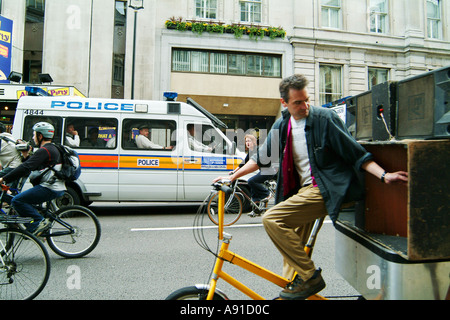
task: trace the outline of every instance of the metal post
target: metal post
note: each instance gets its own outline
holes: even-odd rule
[[[134,91],[135,73],[135,69],[136,49],[136,35],[137,15],[137,10],[135,10],[134,13],[134,26],[133,45],[133,49],[132,66],[131,85],[131,99],[134,99]]]
[[[136,50],[136,39],[137,19],[137,11],[144,8],[144,0],[136,0],[134,1],[130,0],[129,8],[130,7],[135,10],[134,11],[134,22],[133,49],[132,65],[131,84],[131,99],[134,99],[134,92],[135,74],[135,70]]]

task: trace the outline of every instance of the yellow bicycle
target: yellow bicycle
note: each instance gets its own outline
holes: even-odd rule
[[[224,232],[224,213],[225,199],[226,195],[232,192],[228,182],[220,181],[212,185],[217,192],[218,196],[218,235],[221,246],[218,253],[212,252],[204,241],[202,235],[196,238],[197,242],[204,248],[216,256],[214,269],[209,284],[198,285],[186,287],[176,290],[167,297],[166,300],[185,300],[189,299],[202,300],[228,300],[227,296],[221,291],[216,288],[218,280],[222,279],[251,298],[257,300],[263,300],[263,297],[222,270],[225,261],[229,262],[246,270],[283,288],[289,285],[291,281],[255,263],[244,258],[229,250],[229,246],[231,242],[232,236]],[[306,252],[311,255],[317,234],[323,222],[323,219],[316,220],[305,248]],[[309,297],[310,300],[326,300],[326,298],[316,294]],[[197,232],[201,232],[202,228],[194,228]],[[199,209],[199,215],[204,214],[203,210]],[[203,221],[203,217],[198,217],[197,221]]]

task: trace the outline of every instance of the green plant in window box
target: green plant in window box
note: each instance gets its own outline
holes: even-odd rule
[[[202,22],[193,22],[192,25],[192,29],[191,27],[192,32],[196,33],[201,34],[207,29],[207,24]]]
[[[265,29],[268,31],[265,31],[266,35],[270,37],[270,39],[274,39],[278,37],[282,38],[283,39],[285,38],[286,34],[285,30],[283,28],[279,27],[277,28],[272,27]]]
[[[246,31],[246,27],[242,25],[238,24],[233,24],[229,27],[231,31],[231,33],[233,33],[235,37],[236,38],[241,38]]]
[[[246,27],[246,31],[250,38],[252,38],[257,40],[257,38],[263,38],[265,34],[263,29],[261,27],[257,26],[251,26],[247,28]]]
[[[207,31],[211,33],[224,33],[225,27],[220,23],[210,23],[207,27]]]
[[[183,21],[183,17],[176,18],[172,17],[165,21],[166,28],[181,31],[189,30],[200,35],[204,32],[215,33],[232,33],[237,39],[241,38],[244,34],[249,36],[249,37],[257,40],[258,38],[262,39],[264,36],[268,36],[270,39],[274,39],[278,37],[284,39],[287,33],[280,27],[277,28],[273,27],[267,27],[253,26],[255,25],[248,26],[237,23],[238,24],[224,25],[223,23],[210,21],[209,23],[202,21]]]

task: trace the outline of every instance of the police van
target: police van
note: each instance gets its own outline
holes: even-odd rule
[[[208,196],[213,178],[235,169],[246,156],[236,146],[219,128],[227,128],[222,122],[189,97],[187,102],[169,101],[145,101],[92,98],[24,96],[19,100],[13,126],[13,136],[32,142],[32,128],[35,123],[42,121],[50,122],[55,128],[54,142],[68,145],[76,150],[81,160],[82,174],[77,181],[67,184],[66,196],[70,203],[89,204],[94,201],[202,201]]]

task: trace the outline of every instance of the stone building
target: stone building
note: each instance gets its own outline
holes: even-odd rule
[[[177,91],[181,100],[191,97],[213,113],[220,116],[231,128],[269,128],[280,112],[278,85],[281,78],[294,73],[303,73],[311,80],[310,89],[312,104],[319,105],[368,90],[372,85],[389,80],[398,80],[450,64],[450,2],[442,0],[157,0],[63,0],[0,0],[1,15],[14,21],[12,70],[23,73],[23,82],[36,82],[38,73],[49,73],[55,84],[73,85],[89,97],[149,99],[160,99],[164,91]]]

